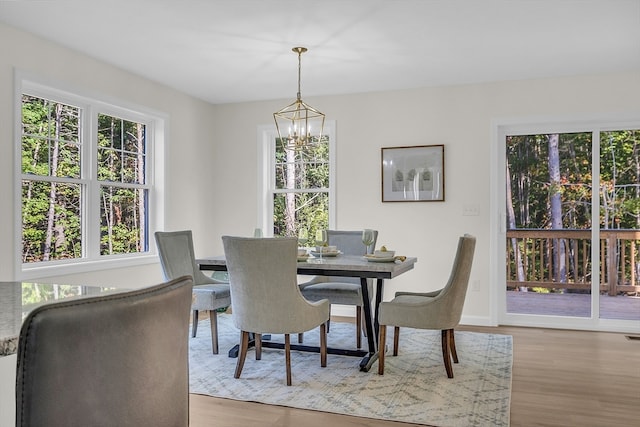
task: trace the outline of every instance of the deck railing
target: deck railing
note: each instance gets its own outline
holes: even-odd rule
[[[550,289],[572,289],[591,290],[591,230],[564,229],[560,230],[526,229],[507,230],[507,287],[511,289],[525,287],[529,288],[538,287]],[[640,292],[640,256],[638,249],[640,242],[640,230],[601,229],[600,234],[600,283],[599,287],[601,292],[614,296],[620,293]]]

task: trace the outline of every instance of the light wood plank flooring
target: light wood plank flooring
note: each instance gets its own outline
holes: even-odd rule
[[[511,327],[463,327],[459,330],[507,334],[514,337],[514,357],[511,414],[511,426],[595,426],[640,426],[640,340],[629,340],[624,334]],[[414,424],[374,420],[333,414],[195,395],[190,395],[190,427],[214,426],[235,427],[299,427],[356,427],[360,426],[381,427],[397,427],[414,426]],[[375,366],[369,374],[376,375]],[[464,355],[460,354],[460,359],[463,364]]]

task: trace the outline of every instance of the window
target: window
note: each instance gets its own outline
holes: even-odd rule
[[[42,267],[67,267],[62,273],[79,271],[72,267],[94,262],[125,261],[149,256],[149,238],[157,210],[152,198],[154,165],[152,153],[162,134],[163,119],[154,115],[60,91],[23,81],[19,107],[21,123],[19,138],[20,165],[19,170],[21,234],[21,263],[23,272]]]
[[[297,236],[300,229],[307,229],[309,237],[315,235],[315,230],[334,228],[335,136],[335,123],[327,122],[322,140],[312,147],[297,151],[286,150],[278,142],[275,127],[265,128],[262,132],[262,141],[259,141],[263,162],[263,178],[261,212],[259,216],[259,223],[266,231],[265,235],[282,236]]]

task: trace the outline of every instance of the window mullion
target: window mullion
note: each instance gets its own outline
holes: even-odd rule
[[[328,188],[323,188],[325,187],[321,188],[307,188],[285,189],[274,189],[272,190],[274,194],[285,193],[327,193],[331,190]]]
[[[98,259],[100,252],[100,184],[97,179],[97,154],[98,112],[91,106],[85,110],[83,117],[83,152],[82,163],[83,177],[86,183],[83,187],[84,192],[83,194],[87,199],[87,203],[83,204],[84,213],[83,220],[83,234],[84,238],[83,243],[85,250],[84,256],[90,259]]]

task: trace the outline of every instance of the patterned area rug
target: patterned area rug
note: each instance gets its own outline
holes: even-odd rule
[[[219,318],[220,355],[211,354],[210,328],[206,320],[199,323],[197,338],[190,338],[190,392],[197,394],[372,418],[435,426],[509,426],[512,364],[512,336],[456,331],[456,345],[460,362],[454,365],[454,379],[448,379],[443,365],[439,332],[401,328],[399,356],[394,357],[389,349],[385,361],[385,375],[377,375],[377,362],[369,372],[358,371],[359,358],[328,354],[327,368],[321,368],[319,354],[292,351],[292,386],[287,387],[285,381],[285,363],[283,350],[263,348],[262,360],[256,362],[254,350],[249,351],[240,380],[233,378],[236,360],[228,357],[227,352],[239,339],[240,333],[233,325],[230,314],[221,314]],[[355,348],[354,324],[332,322],[328,340],[329,347]],[[318,345],[318,330],[305,333],[304,344]],[[393,344],[393,328],[389,328],[387,342]],[[283,335],[271,337],[283,341]],[[292,343],[297,343],[297,337],[292,335]]]

